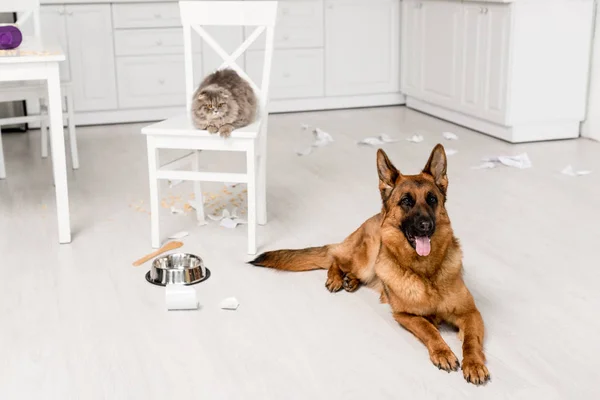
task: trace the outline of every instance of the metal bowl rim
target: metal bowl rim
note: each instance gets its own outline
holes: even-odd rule
[[[209,269],[208,268],[204,268],[205,273],[203,277],[199,280],[195,282],[187,283],[181,283],[181,285],[188,286],[194,285],[202,282],[206,280],[210,277],[211,273]],[[159,286],[165,287],[167,284],[160,283],[152,280],[151,277],[151,271],[148,271],[145,275],[145,279],[150,283],[154,285]]]
[[[199,268],[206,269],[204,263],[201,257],[195,255],[190,253],[179,252],[175,253],[171,253],[163,256],[158,257],[153,260],[151,268],[154,268],[158,270],[168,271],[171,270],[186,270],[201,267]],[[171,258],[176,255],[189,256],[199,261],[199,266],[191,268],[182,267],[172,268],[163,268],[156,266],[159,260]]]

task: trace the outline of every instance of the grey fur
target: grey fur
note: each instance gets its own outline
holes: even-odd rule
[[[211,133],[218,133],[223,137],[228,137],[233,129],[241,128],[253,122],[257,112],[257,98],[250,84],[231,69],[223,69],[208,75],[202,82],[194,94],[191,107],[192,121],[195,127],[199,129],[207,130]]]

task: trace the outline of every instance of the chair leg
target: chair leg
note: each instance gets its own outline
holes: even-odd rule
[[[267,156],[266,145],[266,135],[264,131],[262,134],[259,156],[258,157],[258,174],[257,181],[258,183],[257,188],[258,192],[257,196],[258,210],[258,224],[263,225],[267,223],[266,181],[266,160]]]
[[[257,214],[257,206],[256,202],[257,190],[257,184],[256,180],[257,174],[257,163],[255,145],[254,142],[247,151],[247,179],[248,177],[247,189],[248,201],[247,199],[248,213],[248,254],[253,255],[257,253],[256,236]]]
[[[3,152],[2,135],[2,130],[0,126],[0,179],[4,179],[6,178],[6,174],[4,156]]]
[[[159,216],[159,183],[157,178],[158,160],[158,150],[155,146],[153,137],[148,135],[147,140],[148,164],[150,191],[150,201],[151,223],[151,244],[153,248],[160,248]]]
[[[197,220],[199,225],[203,225],[206,223],[205,218],[204,205],[203,207],[204,200],[203,202],[202,186],[200,181],[193,181],[193,186],[196,205],[196,212]],[[200,167],[200,151],[195,149],[193,159],[193,164],[192,166],[194,171],[199,171]]]
[[[76,170],[79,168],[79,162],[77,141],[75,127],[74,114],[74,110],[73,97],[71,91],[68,89],[65,97],[68,116],[68,121],[69,141],[71,154],[72,168]]]
[[[48,135],[47,114],[44,103],[40,99],[41,128],[40,126],[41,132],[41,154],[42,158],[48,158],[48,150],[49,146],[48,139]]]

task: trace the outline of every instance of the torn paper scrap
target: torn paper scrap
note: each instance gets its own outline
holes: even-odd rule
[[[574,177],[578,176],[582,176],[586,175],[591,174],[592,171],[588,170],[576,170],[571,166],[573,165],[567,165],[561,172],[562,174]]]
[[[165,301],[167,310],[194,310],[198,309],[199,305],[197,298],[196,290],[192,287],[178,284],[168,284],[165,289]]]
[[[451,132],[443,132],[442,135],[446,140],[458,140],[458,136],[455,134]]]
[[[357,143],[357,144],[362,145],[367,145],[376,146],[399,141],[399,139],[394,139],[389,136],[390,135],[384,134],[380,134],[379,136],[373,137],[368,137],[358,142]]]
[[[301,129],[303,130],[307,130],[311,127],[307,124],[301,124]]]
[[[189,232],[185,231],[181,231],[169,236],[169,239],[181,239],[189,235]]]
[[[208,214],[209,218],[214,221],[220,221],[220,225],[226,228],[233,229],[240,224],[245,224],[248,222],[245,220],[240,218],[237,214],[237,208],[234,208],[231,212],[228,209],[224,209],[220,215],[214,215]]]
[[[229,297],[223,300],[222,300],[220,304],[220,308],[226,310],[235,310],[239,307],[239,303],[237,299],[234,297]]]
[[[302,150],[296,151],[297,155],[302,156],[308,155],[312,152],[314,148],[321,147],[325,146],[334,141],[331,135],[324,131],[319,128],[315,128],[313,131],[314,140],[310,147],[308,147]]]
[[[172,206],[171,206],[170,210],[172,214],[176,214],[181,215],[179,214],[184,214],[184,211],[182,209]]]
[[[178,185],[184,182],[182,181],[184,180],[168,180],[169,189],[170,188],[174,188],[173,187]]]
[[[238,185],[240,183],[230,182],[226,182],[223,184],[227,187],[234,187]]]
[[[483,159],[484,162],[488,162],[497,163],[507,166],[522,169],[524,169],[532,167],[532,163],[527,154],[528,153],[523,153],[518,155],[512,156],[507,156],[487,157]]]
[[[408,141],[414,143],[419,143],[423,141],[424,139],[425,138],[421,135],[415,134],[406,139]]]
[[[449,156],[455,155],[458,151],[455,149],[450,148],[446,148],[445,151],[446,155]]]
[[[472,167],[472,169],[491,169],[495,168],[497,164],[493,162],[487,161],[486,161],[477,166]]]

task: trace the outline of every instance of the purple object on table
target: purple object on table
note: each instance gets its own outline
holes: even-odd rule
[[[15,26],[9,25],[4,26],[0,26],[0,50],[5,50],[14,49],[18,47],[22,42],[22,34],[20,30]]]

